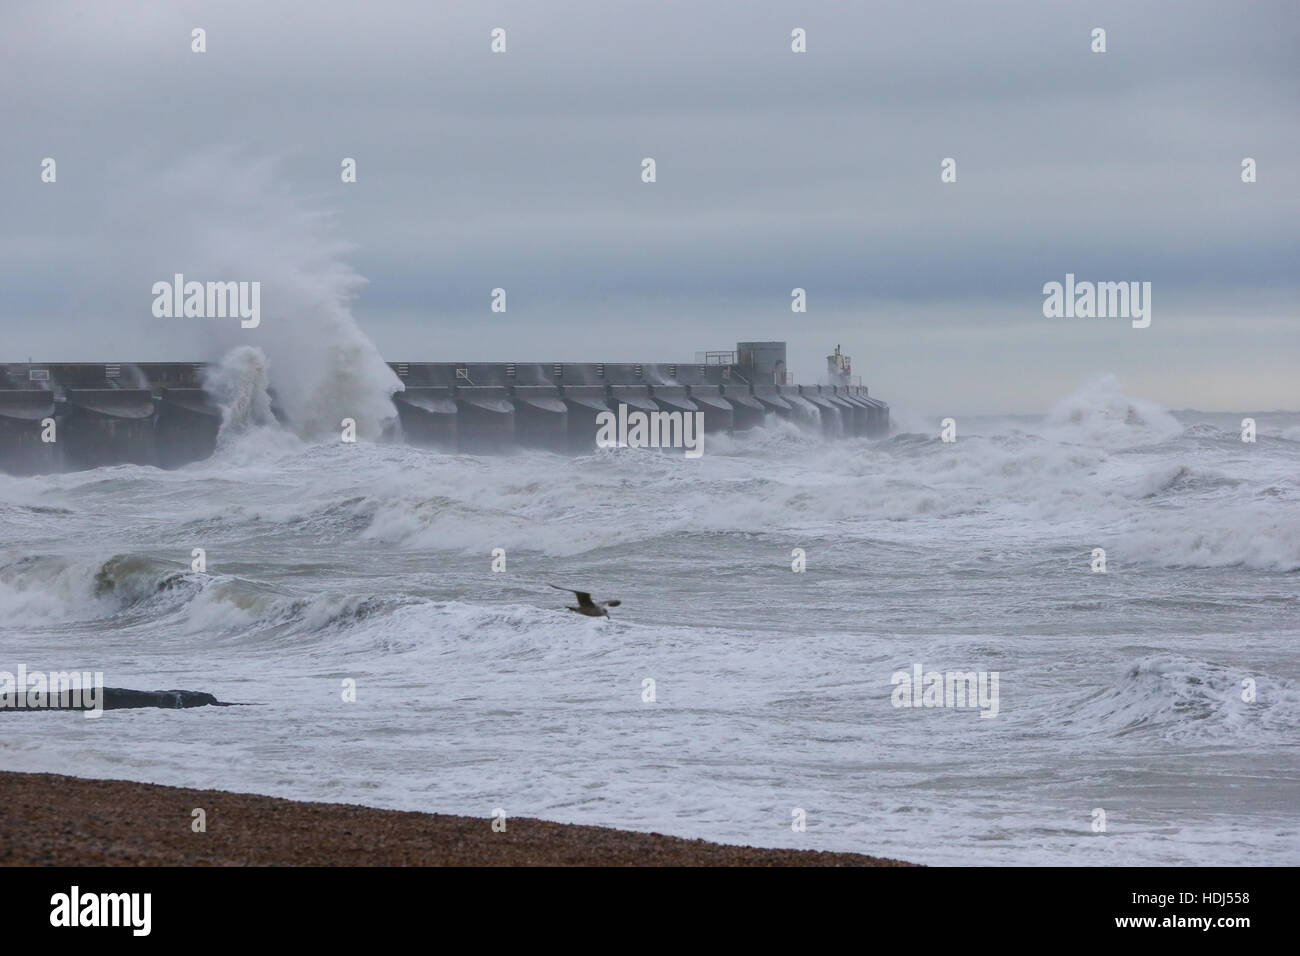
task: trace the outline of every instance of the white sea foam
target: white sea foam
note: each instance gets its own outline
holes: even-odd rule
[[[301,438],[268,418],[276,358],[244,348],[228,354],[213,378],[227,416],[217,456],[172,472],[129,466],[36,479],[0,478],[0,650],[35,666],[90,666],[121,686],[188,687],[263,706],[201,713],[108,715],[94,736],[70,722],[7,724],[0,750],[8,766],[452,812],[508,812],[759,844],[863,850],[927,862],[1233,863],[1245,848],[1263,862],[1296,863],[1300,854],[1275,832],[1296,818],[1272,781],[1295,773],[1294,728],[1300,717],[1293,648],[1300,633],[1300,444],[1276,439],[1295,419],[1262,419],[1260,443],[1242,445],[1234,416],[1180,416],[1125,396],[1111,379],[1086,384],[1043,419],[963,419],[955,445],[928,433],[836,442],[778,419],[742,438],[709,437],[702,460],[625,448],[574,459],[534,451],[482,459],[401,445]],[[889,674],[918,660],[930,668],[1001,672],[998,718],[891,708]],[[623,599],[612,620],[577,619],[551,582]],[[1092,839],[1089,812],[1105,805],[1119,840]],[[789,831],[790,807],[810,810],[808,834]],[[1091,573],[1090,551],[1107,548],[1110,573]],[[207,574],[190,570],[191,548],[207,550]],[[341,680],[356,680],[357,703],[342,703]],[[807,571],[791,573],[793,548],[806,549]],[[492,549],[506,550],[507,572],[491,571]],[[1244,679],[1257,682],[1257,701],[1240,698]],[[655,680],[656,702],[642,701],[644,680]],[[1192,810],[1179,788],[1197,788]]]
[[[1078,440],[1106,447],[1128,447],[1174,437],[1182,433],[1183,427],[1174,416],[1157,404],[1126,395],[1115,376],[1106,374],[1086,383],[1055,405],[1047,415],[1047,424],[1051,432],[1064,441]]]

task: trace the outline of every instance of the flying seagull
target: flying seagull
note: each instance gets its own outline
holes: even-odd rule
[[[621,600],[610,600],[598,602],[593,602],[590,593],[561,587],[552,584],[550,586],[559,590],[571,591],[577,596],[578,606],[565,606],[570,610],[583,615],[595,617],[609,617],[606,607],[617,607],[621,605]]]

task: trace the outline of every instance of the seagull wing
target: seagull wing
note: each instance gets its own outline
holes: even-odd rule
[[[549,585],[556,589],[569,591],[575,594],[577,598],[580,607],[595,607],[589,592],[584,592],[553,585]]]
[[[613,607],[617,607],[621,605],[621,600],[614,599],[601,602],[599,603],[603,606]]]

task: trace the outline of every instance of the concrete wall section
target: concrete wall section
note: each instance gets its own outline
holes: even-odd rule
[[[698,384],[686,387],[688,394],[704,414],[704,426],[707,433],[732,433],[735,428],[735,406],[724,394],[720,385]]]
[[[33,389],[0,389],[0,471],[14,475],[48,474],[61,470],[57,422],[53,435],[57,441],[46,442],[41,439],[46,430],[44,423],[55,419],[55,403],[53,391]]]
[[[405,391],[394,395],[393,401],[397,411],[405,440],[411,444],[448,450],[457,448],[458,410],[449,387],[437,386],[408,386]]]
[[[568,450],[568,407],[561,397],[561,388],[551,385],[516,385],[510,389],[515,418],[515,438],[521,446],[539,448],[562,453]]]
[[[649,412],[658,411],[660,407],[651,396],[648,386],[642,385],[610,385],[607,390],[612,409],[616,411],[618,404],[626,404],[630,410],[637,409]]]
[[[750,387],[738,384],[729,384],[723,387],[723,393],[733,408],[733,430],[740,431],[763,425],[767,415],[771,413],[765,405],[754,396]],[[778,395],[777,400],[788,406]]]
[[[459,385],[453,390],[457,411],[457,446],[460,451],[470,453],[490,452],[503,450],[515,444],[515,409],[505,386],[476,385],[472,386]]]
[[[817,386],[782,386],[782,395],[795,406],[797,413],[801,408],[809,407],[824,435],[834,437],[837,433],[839,422],[838,409],[821,397]]]
[[[822,398],[835,407],[837,420],[837,437],[852,437],[856,434],[853,404],[837,394],[832,386],[811,386],[807,388],[816,388]]]
[[[679,385],[655,385],[650,387],[650,395],[656,402],[661,410],[668,411],[694,412],[699,410],[699,406],[691,399],[687,387]]]
[[[853,394],[851,386],[834,386],[836,396],[850,405],[852,410],[853,434],[858,437],[865,437],[871,435],[871,407]]]
[[[751,394],[766,410],[784,418],[792,419],[796,417],[795,407],[782,392],[779,386],[772,384],[752,385]],[[811,407],[808,414],[812,414]]]
[[[149,389],[92,389],[68,388],[59,425],[59,439],[66,468],[78,470],[117,464],[156,464],[153,395]]]
[[[198,388],[164,388],[160,397],[156,400],[155,441],[158,466],[165,468],[177,468],[188,463],[208,458],[214,453],[222,421],[222,410],[210,401],[206,392]]]
[[[567,421],[568,451],[577,454],[586,454],[594,450],[598,429],[597,416],[602,412],[611,410],[607,389],[604,385],[565,385],[561,390],[561,396],[567,411]]]

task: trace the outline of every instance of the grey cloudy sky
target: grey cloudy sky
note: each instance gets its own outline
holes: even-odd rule
[[[288,201],[328,214],[331,234],[351,244],[345,260],[368,280],[352,307],[359,323],[389,360],[679,361],[747,339],[786,339],[794,373],[815,382],[830,346],[841,343],[867,384],[900,414],[1040,411],[1098,373],[1114,372],[1129,393],[1177,407],[1242,411],[1300,407],[1300,6],[1293,2],[707,2],[207,2],[57,3],[5,0],[0,26],[0,361],[212,359],[192,326],[150,316],[151,282],[211,261],[192,250],[222,248],[250,272],[290,247],[305,257],[325,254],[291,230],[322,228],[314,218],[267,220]],[[1152,282],[1153,323],[1140,331],[1121,319],[1044,319],[1042,286],[1070,272],[1082,280]],[[356,157],[359,183],[340,183],[339,161]],[[489,312],[490,289],[507,288],[509,312]],[[807,289],[808,314],[790,313],[790,289]],[[489,52],[491,28],[507,29],[508,53]],[[940,184],[940,159],[956,158],[958,182]],[[190,53],[191,28],[206,29],[208,53]],[[790,52],[791,28],[807,30],[807,54]],[[1108,53],[1090,52],[1092,28],[1106,28]],[[1241,183],[1240,161],[1256,159],[1259,182]],[[57,159],[57,183],[40,182],[40,161]],[[656,158],[658,182],[640,182],[645,156]]]

